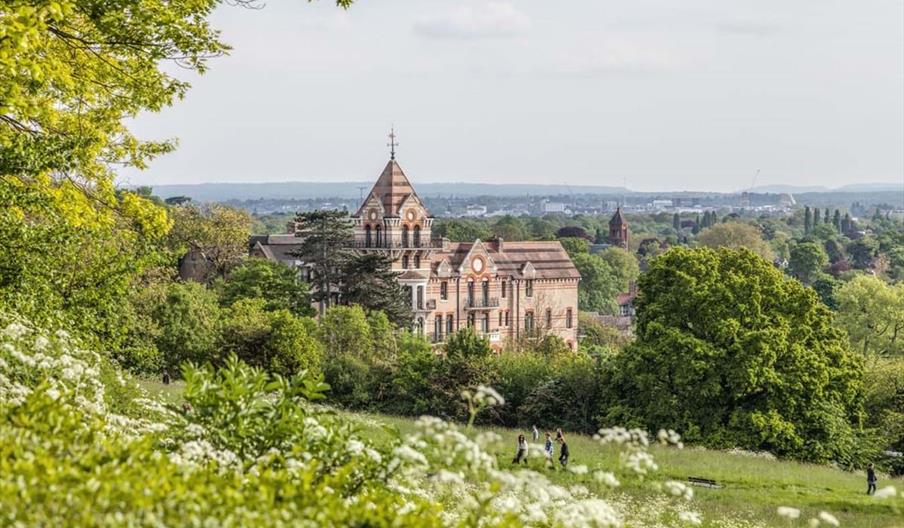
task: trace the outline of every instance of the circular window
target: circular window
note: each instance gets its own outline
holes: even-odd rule
[[[415,218],[415,213],[413,210],[409,210],[406,216],[409,221],[413,221]]]
[[[484,263],[482,259],[478,258],[474,258],[472,261],[472,267],[474,271],[478,273],[482,272],[484,267]]]
[[[371,220],[375,220],[377,216],[376,212],[372,210],[369,215],[369,216]]]

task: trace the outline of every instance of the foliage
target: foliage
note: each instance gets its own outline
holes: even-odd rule
[[[612,390],[601,409],[604,423],[623,421],[648,425],[655,423],[686,432],[687,438],[712,445],[764,450],[810,460],[835,460],[861,464],[853,423],[859,411],[862,361],[848,352],[842,334],[831,326],[831,314],[818,300],[814,292],[785,277],[771,265],[748,250],[673,249],[653,261],[650,270],[641,278],[638,299],[637,340],[608,364],[604,385]]]
[[[6,305],[40,323],[53,323],[65,318],[79,332],[113,349],[125,347],[128,336],[127,301],[129,289],[140,272],[157,261],[156,245],[169,225],[165,213],[145,200],[131,193],[111,194],[101,207],[70,182],[55,183],[48,178],[38,178],[30,186],[5,176],[0,179],[0,269],[0,305]],[[130,217],[117,213],[116,208],[128,208],[134,216]]]
[[[315,282],[317,286],[312,296],[316,300],[325,308],[329,308],[332,302],[333,285],[337,282],[336,270],[342,266],[349,256],[348,248],[353,244],[352,226],[347,213],[338,211],[321,211],[300,212],[295,218],[296,235],[301,241],[296,256],[312,269]]]
[[[269,260],[257,258],[248,258],[232,271],[227,280],[222,285],[221,299],[224,305],[228,306],[242,299],[264,299],[266,310],[275,310],[284,309],[301,316],[313,316],[315,311],[311,308],[309,289],[307,284],[299,280],[297,271],[287,266]]]
[[[867,426],[875,430],[882,437],[884,445],[890,450],[899,452],[904,451],[904,359],[897,357],[891,358],[872,358],[868,360],[864,378],[864,414],[867,420]],[[904,474],[904,461],[892,459],[894,471],[898,474]]]
[[[598,254],[610,267],[618,282],[618,285],[621,291],[628,291],[631,283],[637,280],[640,273],[639,264],[636,257],[628,251],[618,247],[609,247]]]
[[[224,277],[236,267],[248,253],[248,242],[251,232],[252,220],[250,214],[244,210],[220,204],[200,205],[189,203],[169,208],[169,212],[173,219],[173,227],[167,238],[167,246],[177,260],[191,250],[200,250],[211,264],[211,278]]]
[[[582,254],[577,254],[572,256],[573,263],[581,274],[581,283],[578,293],[579,309],[585,311],[596,311],[609,314],[614,314],[617,308],[615,300],[617,295],[620,291],[619,280],[605,260],[596,255]]]
[[[264,300],[259,299],[243,299],[224,310],[218,342],[217,354],[211,354],[208,360],[220,364],[229,355],[234,355],[248,364],[278,374],[289,376],[301,370],[319,371],[323,353],[321,344],[309,331],[309,327],[304,320],[286,310],[267,311]]]
[[[740,222],[724,222],[705,229],[700,233],[697,239],[702,246],[712,248],[730,248],[734,249],[745,248],[771,262],[774,256],[770,247],[763,239],[761,233],[756,227]]]
[[[396,279],[396,273],[391,269],[392,261],[389,257],[374,253],[363,253],[348,257],[341,265],[341,274],[340,295],[343,304],[358,305],[367,310],[383,312],[395,326],[410,327],[412,317],[410,297]]]
[[[836,295],[838,305],[837,312],[837,320],[841,328],[847,331],[852,346],[866,354],[886,355],[891,354],[904,355],[904,283],[888,284],[873,276],[859,275],[838,288]]]
[[[806,284],[812,283],[820,272],[828,263],[828,258],[822,246],[814,242],[801,242],[792,247],[790,253],[790,258],[788,264],[789,271],[797,278]]]
[[[588,254],[590,249],[590,242],[583,238],[575,237],[568,237],[564,238],[560,238],[559,241],[570,257],[574,258],[575,255],[582,254]]]
[[[163,367],[173,374],[178,373],[182,362],[202,363],[213,360],[217,355],[216,351],[220,329],[220,313],[219,302],[216,294],[200,284],[192,282],[185,283],[171,283],[151,286],[135,299],[147,313],[156,330],[152,335],[155,344],[162,356]]]

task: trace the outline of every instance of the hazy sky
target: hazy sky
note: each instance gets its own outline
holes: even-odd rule
[[[732,190],[749,187],[756,169],[762,169],[757,184],[837,185],[870,181],[904,182],[904,3],[900,0],[516,0],[510,1],[360,0],[346,13],[329,1],[270,0],[261,11],[223,5],[212,19],[234,52],[211,62],[210,72],[195,80],[186,99],[160,114],[142,116],[133,127],[143,138],[180,138],[179,150],[155,161],[147,171],[126,173],[123,180],[135,184],[277,181],[355,181],[375,179],[388,158],[386,133],[394,122],[399,138],[398,158],[413,182],[458,181],[622,185],[638,190]]]

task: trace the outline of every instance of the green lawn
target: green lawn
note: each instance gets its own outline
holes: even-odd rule
[[[689,447],[682,450],[655,446],[650,449],[659,466],[659,479],[685,480],[689,477],[700,477],[715,480],[723,487],[719,489],[696,488],[692,508],[704,514],[707,526],[790,526],[775,514],[777,506],[791,506],[802,510],[801,519],[794,526],[806,526],[806,520],[825,509],[838,517],[844,527],[881,528],[904,528],[904,513],[901,501],[879,500],[865,495],[865,476],[861,473],[852,473],[826,466],[774,460],[750,455],[711,451]],[[656,496],[647,486],[623,479],[622,487],[610,491],[597,484],[590,476],[545,469],[540,461],[531,461],[532,468],[546,473],[553,482],[566,485],[581,484],[615,502],[627,507],[641,507]],[[612,470],[618,466],[618,451],[613,446],[602,446],[586,436],[566,433],[571,451],[571,465],[588,465],[592,469]],[[383,415],[348,413],[359,425],[363,433],[377,443],[387,443],[392,436],[385,427],[404,434],[415,431],[413,419]],[[171,403],[178,403],[183,386],[180,381],[165,385],[158,381],[142,380],[142,384],[149,393]],[[485,428],[501,434],[507,446],[496,453],[501,467],[507,467],[513,455],[516,437],[521,431],[499,428]],[[892,484],[899,490],[904,489],[904,479],[882,479],[879,487]]]
[[[899,498],[896,511],[891,500],[878,500],[866,495],[865,476],[861,473],[852,473],[826,466],[774,460],[747,454],[738,454],[692,448],[678,449],[655,446],[650,449],[660,467],[659,474],[662,479],[685,480],[689,477],[700,477],[715,480],[724,487],[720,489],[696,488],[692,507],[702,513],[707,520],[736,520],[730,526],[788,526],[788,522],[775,514],[777,506],[791,506],[803,510],[797,526],[806,526],[806,520],[824,510],[835,514],[844,526],[869,528],[904,527],[904,512]],[[621,504],[641,504],[652,493],[646,485],[623,480],[622,486],[610,492],[587,475],[580,476],[565,472],[545,469],[537,460],[532,467],[547,474],[553,482],[569,485],[579,483]],[[612,470],[618,466],[618,450],[612,446],[603,446],[586,436],[566,433],[571,453],[571,464],[582,464],[594,469]],[[380,431],[378,424],[386,424],[402,433],[413,432],[415,428],[412,419],[380,415],[356,414],[363,429],[369,432],[376,441],[385,441],[390,435]],[[530,432],[499,428],[487,428],[501,435],[510,448],[496,453],[500,466],[505,467],[511,462],[518,433]],[[880,486],[892,484],[899,490],[904,489],[904,479],[882,479]]]

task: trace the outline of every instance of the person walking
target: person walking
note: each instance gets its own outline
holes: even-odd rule
[[[868,485],[867,494],[871,495],[875,493],[877,488],[877,479],[875,471],[874,464],[870,463],[867,469],[867,481]]]
[[[523,461],[527,465],[527,442],[525,436],[522,434],[518,436],[517,451],[515,456],[512,461],[512,464],[517,464]]]
[[[552,437],[551,433],[547,432],[545,434],[545,440],[544,451],[547,462],[552,462],[553,452],[553,444]]]
[[[539,438],[540,433],[536,425],[534,425],[532,429],[533,429],[533,441],[536,442],[540,439]]]
[[[563,439],[563,434],[561,428],[557,428],[556,431],[556,441],[559,441]]]
[[[559,436],[560,448],[560,452],[559,461],[564,470],[565,468],[566,470],[569,457],[569,449],[566,441],[564,436]]]

